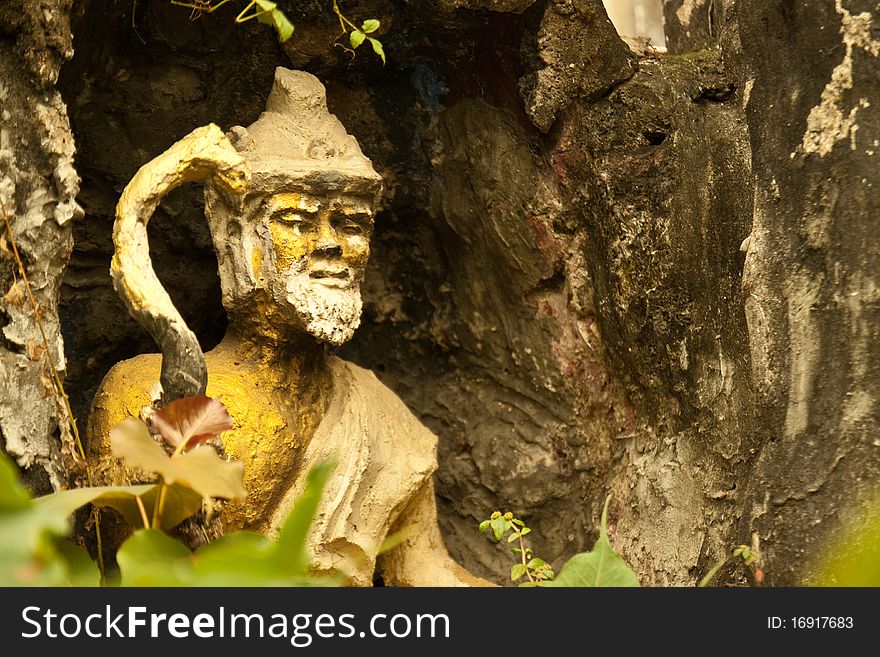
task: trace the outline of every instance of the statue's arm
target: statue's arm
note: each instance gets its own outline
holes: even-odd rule
[[[401,515],[392,533],[401,532],[405,539],[386,554],[380,556],[378,565],[385,584],[392,586],[441,586],[450,587],[473,586],[494,586],[494,584],[473,575],[453,560],[448,554],[439,530],[433,481],[429,478]]]

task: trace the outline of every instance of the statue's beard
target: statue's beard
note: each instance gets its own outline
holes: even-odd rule
[[[299,267],[294,266],[287,274],[285,287],[286,299],[295,313],[304,330],[318,340],[335,345],[340,345],[350,340],[359,325],[362,309],[362,302],[358,283],[353,283],[346,288],[329,287],[310,278],[307,270],[296,271]]]

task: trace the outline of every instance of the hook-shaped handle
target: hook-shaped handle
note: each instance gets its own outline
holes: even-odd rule
[[[156,275],[150,258],[146,225],[162,198],[169,192],[184,182],[203,182],[209,180],[217,187],[233,195],[241,195],[246,191],[250,175],[247,163],[235,149],[217,125],[210,124],[193,131],[154,159],[141,167],[126,187],[117,206],[113,237],[115,250],[110,267],[115,289],[131,314],[154,338],[162,352],[161,381],[164,403],[189,395],[206,393],[207,370],[203,353],[194,334],[188,327]]]

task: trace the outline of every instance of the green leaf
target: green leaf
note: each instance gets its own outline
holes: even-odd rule
[[[170,485],[166,484],[165,491],[165,498],[161,520],[161,529],[169,530],[177,526],[181,522],[201,510],[203,502],[202,496],[190,487],[175,483]],[[138,509],[137,517],[131,520],[134,510],[129,504],[124,511],[119,505],[110,505],[120,511],[130,525],[137,528],[141,528],[143,523]],[[152,489],[142,496],[142,501],[148,512],[154,509],[159,491],[159,486],[155,485]]]
[[[360,30],[353,30],[349,35],[351,47],[355,49],[362,44],[366,37],[365,33]]]
[[[63,583],[63,564],[57,561],[53,543],[54,538],[66,535],[71,527],[66,516],[34,506],[26,509],[0,512],[0,586],[43,585],[55,585]]]
[[[142,496],[157,487],[156,483],[131,486],[112,486],[72,489],[44,496],[36,499],[35,504],[42,509],[59,514],[66,517],[81,507],[93,502],[96,506],[110,506],[120,510],[130,504],[138,516],[135,496]]]
[[[117,559],[120,569],[122,586],[172,586],[189,585],[194,578],[190,550],[180,542],[168,536],[161,531],[152,529],[142,529],[135,532],[118,550]]]
[[[242,481],[244,465],[240,462],[229,462],[219,457],[211,446],[201,446],[169,460],[175,469],[163,473],[167,483],[179,482],[188,486],[205,497],[232,499],[244,497],[246,493]]]
[[[607,513],[610,500],[610,495],[606,500],[601,519],[600,535],[592,551],[575,555],[565,565],[555,579],[547,583],[546,586],[565,587],[639,587],[638,578],[611,546],[607,534]]]
[[[222,537],[196,551],[193,556],[194,572],[197,586],[261,586],[268,585],[279,579],[280,574],[271,558],[274,545],[272,540],[262,535],[245,531],[240,531]]]
[[[548,564],[544,560],[536,557],[530,560],[527,565],[530,570],[534,570],[541,566],[545,566]]]
[[[111,451],[115,457],[123,459],[130,468],[139,469],[161,474],[170,458],[163,448],[153,440],[145,423],[138,419],[130,417],[111,429],[110,434]]]
[[[501,516],[491,521],[490,525],[493,533],[493,535],[496,541],[500,541],[507,529],[507,523]]]
[[[31,496],[20,482],[17,468],[12,460],[8,458],[5,454],[0,453],[0,511],[15,510],[25,509],[29,507]]]
[[[515,518],[511,520],[512,523],[517,525],[522,528],[526,527],[525,526],[524,522],[521,520]]]
[[[195,552],[192,558],[194,569],[193,586],[313,586],[325,583],[309,576],[309,564],[295,564],[280,551],[274,541],[254,532],[240,531],[225,536]]]
[[[183,443],[185,449],[190,449],[211,439],[233,427],[233,422],[226,408],[219,399],[211,398],[204,395],[192,395],[174,401],[154,413],[150,420],[153,428],[167,442],[173,447],[177,448]]]
[[[513,532],[508,538],[508,543],[514,542],[515,541],[519,539],[520,534],[515,532]]]
[[[531,533],[532,530],[531,529],[527,527],[523,527],[521,531],[522,535],[526,535],[530,533]]]
[[[383,47],[379,40],[369,37],[368,38],[375,53],[382,59],[383,65],[386,64],[386,59]]]
[[[125,460],[128,466],[160,474],[168,484],[179,483],[187,486],[204,497],[232,498],[245,496],[245,491],[242,482],[243,464],[239,462],[228,462],[220,458],[210,446],[202,445],[187,452],[170,457],[151,437],[144,423],[133,418],[129,418],[111,430],[110,435],[111,449],[114,455]]]
[[[67,490],[35,499],[35,504],[39,507],[66,517],[79,508],[90,503],[96,506],[107,506],[119,511],[129,525],[139,528],[143,527],[143,521],[136,499],[139,495],[146,510],[153,510],[158,493],[158,483],[145,485],[96,487]],[[162,529],[171,529],[183,520],[197,512],[202,507],[202,496],[188,487],[175,484],[167,487],[162,522]]]
[[[307,476],[305,491],[299,498],[285,521],[279,530],[276,546],[277,553],[283,557],[294,571],[305,571],[309,563],[309,558],[306,547],[306,537],[316,514],[322,491],[332,471],[335,467],[335,463],[325,463],[311,469]]]
[[[36,586],[91,585],[97,582],[97,571],[85,551],[60,538],[70,532],[69,512],[62,509],[48,507],[30,499],[30,493],[19,483],[17,469],[11,460],[0,452],[0,586]]]
[[[521,563],[517,563],[512,566],[511,573],[511,580],[515,581],[521,578],[526,573],[527,569],[526,565]]]
[[[84,548],[64,539],[56,541],[55,547],[60,559],[65,563],[65,583],[70,586],[85,587],[95,587],[100,586],[100,573],[96,564]]]
[[[277,8],[277,4],[269,0],[254,0],[261,11],[255,15],[258,21],[262,23],[274,26],[278,34],[280,43],[283,43],[291,37],[294,31],[294,26],[282,11]]]
[[[486,533],[490,526],[491,522],[491,520],[485,520],[480,523],[479,527],[479,531],[482,533]]]
[[[380,26],[379,20],[373,19],[368,19],[363,22],[362,27],[362,31],[365,33],[371,33],[376,31]]]

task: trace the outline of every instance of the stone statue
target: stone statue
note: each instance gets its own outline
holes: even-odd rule
[[[127,484],[133,476],[109,453],[109,430],[128,416],[136,416],[162,393],[166,400],[200,392],[223,397],[235,426],[222,437],[227,455],[245,462],[246,500],[230,502],[222,512],[225,529],[246,528],[271,534],[285,517],[300,492],[310,466],[333,458],[337,465],[326,488],[310,538],[310,546],[318,568],[343,570],[355,585],[371,586],[377,572],[389,585],[486,585],[450,559],[438,530],[432,474],[436,468],[436,439],[372,373],[330,355],[327,347],[350,340],[361,315],[360,283],[363,279],[381,180],[355,140],[327,109],[323,85],[310,74],[278,68],[266,110],[251,127],[234,127],[227,138],[214,124],[196,130],[140,169],[120,197],[114,234],[116,247],[111,270],[116,288],[132,313],[151,333],[164,353],[144,355],[119,363],[107,374],[94,400],[89,423],[89,457],[100,483]],[[205,355],[157,279],[148,254],[146,224],[163,195],[183,181],[205,182],[206,213],[218,259],[223,301],[230,323],[222,343]],[[406,539],[390,551],[377,556],[382,540],[401,529]]]

